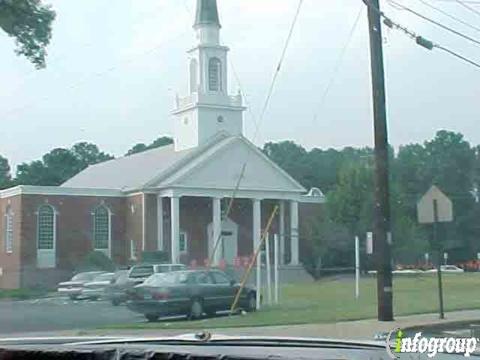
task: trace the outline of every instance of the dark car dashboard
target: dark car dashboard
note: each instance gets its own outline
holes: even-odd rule
[[[113,360],[188,359],[207,360],[220,359],[224,360],[233,359],[273,359],[277,360],[288,359],[310,360],[317,359],[391,359],[390,355],[386,350],[385,344],[377,342],[354,342],[312,339],[252,338],[213,337],[202,335],[185,336],[166,339],[162,338],[155,339],[149,338],[122,339],[114,338],[68,338],[32,339],[18,339],[0,340],[0,360],[21,359],[61,360],[66,359]],[[422,355],[414,358],[427,358]]]

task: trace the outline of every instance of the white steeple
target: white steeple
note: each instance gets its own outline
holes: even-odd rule
[[[197,45],[188,52],[189,58],[189,95],[183,98],[177,97],[174,112],[174,133],[175,149],[178,151],[198,146],[208,140],[217,133],[221,131],[240,136],[243,132],[243,107],[241,95],[229,96],[228,91],[227,54],[230,49],[220,44],[220,25],[216,0],[197,0],[197,8],[194,29],[196,33]]]

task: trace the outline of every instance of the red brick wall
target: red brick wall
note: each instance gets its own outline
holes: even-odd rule
[[[0,289],[12,289],[20,287],[20,270],[21,248],[21,202],[22,200],[20,196],[14,196],[7,199],[0,199],[0,268],[2,268],[2,274],[0,277]],[[10,206],[13,212],[13,253],[9,254],[6,253],[5,242],[5,214],[8,206]]]
[[[112,213],[111,223],[112,235],[112,260],[118,264],[125,264],[127,251],[125,241],[125,199],[109,197],[65,196],[22,195],[22,267],[23,277],[22,286],[31,286],[46,282],[53,284],[61,278],[68,278],[75,267],[79,265],[84,257],[93,250],[93,210],[101,204],[106,205]],[[54,207],[57,212],[56,272],[50,269],[40,270],[36,268],[37,218],[37,211],[40,205],[47,203]],[[54,282],[52,277],[56,277]]]

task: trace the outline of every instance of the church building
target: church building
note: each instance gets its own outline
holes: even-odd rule
[[[92,251],[101,251],[119,265],[141,260],[142,252],[165,251],[173,263],[202,266],[211,258],[214,265],[224,264],[235,266],[252,255],[273,209],[278,205],[278,210],[269,233],[280,235],[280,264],[286,268],[299,268],[306,250],[304,230],[308,220],[320,213],[324,197],[319,189],[307,190],[260,151],[244,134],[243,114],[245,110],[241,94],[229,95],[227,56],[229,49],[220,42],[220,23],[216,0],[198,0],[194,28],[197,43],[188,51],[189,93],[182,97],[177,96],[172,114],[174,125],[174,144],[90,166],[58,187],[34,186],[19,186],[0,191],[0,288],[14,288],[54,284],[71,276],[76,266]],[[218,249],[212,257],[215,239],[220,239]],[[233,197],[231,209],[227,210]]]

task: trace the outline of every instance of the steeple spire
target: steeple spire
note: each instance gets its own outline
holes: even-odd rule
[[[215,25],[221,27],[219,19],[217,4],[217,0],[197,0],[196,17],[194,27],[197,27],[203,25]]]

